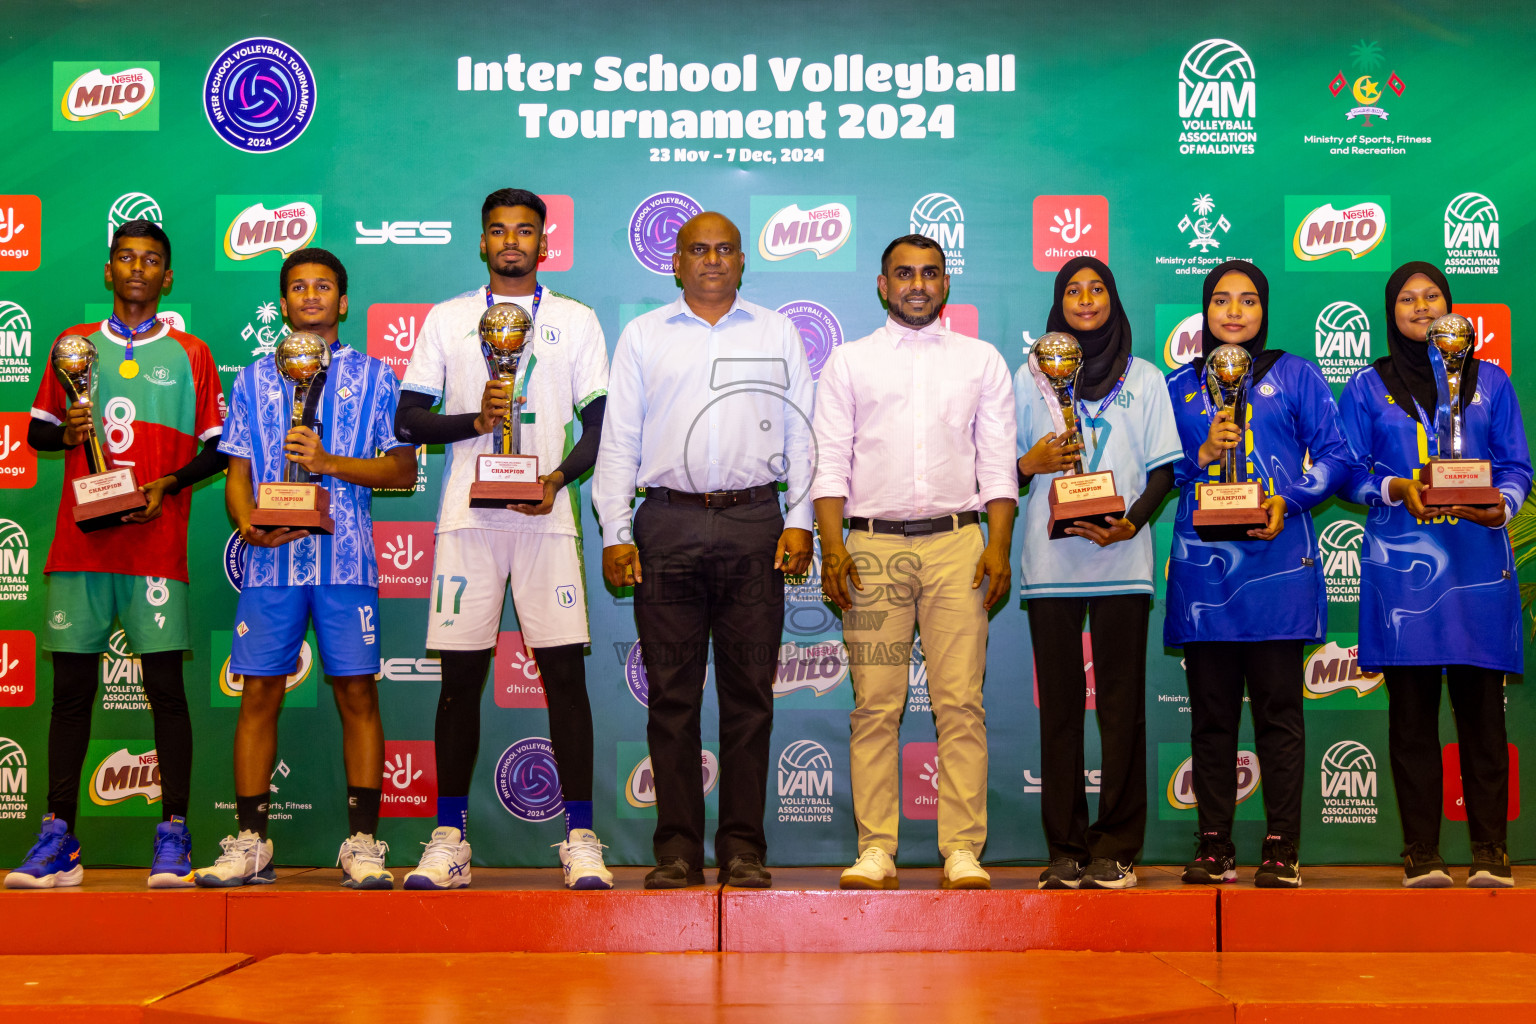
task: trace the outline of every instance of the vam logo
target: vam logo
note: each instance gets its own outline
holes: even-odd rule
[[[1476,192],[1465,192],[1455,197],[1447,206],[1444,219],[1445,269],[1446,274],[1497,274],[1499,270],[1500,227],[1497,208],[1487,196]]]
[[[0,384],[9,383],[29,384],[31,380],[30,368],[31,358],[32,325],[27,311],[16,302],[0,300]]]
[[[1342,740],[1330,746],[1324,753],[1320,768],[1321,789],[1323,800],[1323,823],[1350,824],[1374,824],[1377,816],[1378,777],[1376,760],[1372,751],[1360,741]]]
[[[1368,673],[1361,670],[1358,663],[1358,646],[1345,647],[1331,640],[1316,648],[1308,657],[1304,667],[1304,695],[1310,699],[1321,699],[1349,689],[1354,690],[1357,697],[1364,697],[1374,692],[1383,685],[1384,677],[1379,673]]]
[[[392,369],[398,378],[402,378],[413,354],[419,331],[432,305],[427,303],[376,303],[369,306],[367,316],[367,353],[381,360]]]
[[[1181,123],[1179,150],[1181,154],[1253,154],[1256,141],[1256,69],[1247,52],[1236,43],[1225,39],[1208,39],[1196,44],[1183,57],[1178,72],[1178,110]]]
[[[785,747],[778,760],[778,794],[781,798],[793,796],[810,797],[831,797],[833,786],[833,764],[829,753],[824,746],[812,740],[797,740]]]
[[[1358,370],[1368,365],[1371,359],[1371,329],[1368,316],[1361,307],[1349,301],[1335,301],[1326,306],[1318,315],[1315,322],[1315,354],[1319,366],[1328,382],[1335,384],[1344,383]]]
[[[403,245],[441,245],[450,243],[452,223],[445,221],[383,221],[378,229],[368,227],[358,220],[355,224],[357,235],[354,242],[359,245],[378,245],[388,243]]]
[[[35,701],[36,651],[36,639],[34,633],[24,630],[0,630],[0,707],[31,707]]]
[[[60,131],[152,131],[159,129],[156,79],[159,73],[159,62],[147,62],[103,65],[95,62],[54,62],[53,79],[58,105],[53,117],[53,130]]]
[[[118,629],[111,633],[108,640],[108,650],[102,655],[100,667],[101,685],[101,709],[106,710],[148,710],[150,706],[143,688],[142,661],[131,650],[124,630]]]
[[[17,741],[6,737],[0,737],[0,819],[24,819],[27,815],[28,763],[25,751]]]
[[[1328,600],[1332,603],[1352,604],[1359,601],[1360,569],[1360,555],[1364,529],[1360,522],[1348,519],[1340,519],[1329,524],[1319,533],[1319,547]]]
[[[963,209],[955,198],[941,191],[923,195],[912,207],[909,220],[910,233],[923,235],[936,241],[945,252],[947,273],[955,277],[964,273],[965,226]]]
[[[808,270],[854,270],[855,247],[848,244],[854,237],[854,198],[850,196],[800,197],[753,196],[752,213],[757,236],[757,252],[767,264],[759,264],[758,269]],[[811,260],[792,260],[799,255],[813,256]]]
[[[37,477],[37,452],[24,443],[30,418],[27,412],[2,412],[0,416],[0,488],[21,489],[30,488],[35,485]]]
[[[1365,270],[1386,269],[1390,261],[1388,197],[1349,197],[1285,196],[1287,222],[1295,224],[1287,257],[1287,270]],[[1348,254],[1348,260],[1327,259]]]
[[[1198,806],[1193,779],[1193,765],[1191,756],[1185,758],[1172,772],[1165,788],[1165,795],[1169,805],[1176,810],[1193,810]],[[1236,758],[1237,794],[1236,804],[1241,804],[1256,792],[1261,782],[1261,772],[1257,754],[1250,750],[1239,750]]]
[[[161,207],[153,197],[141,192],[129,192],[118,197],[110,206],[107,217],[107,242],[109,246],[114,232],[125,223],[134,220],[146,220],[163,226],[164,216]]]
[[[0,518],[0,601],[25,601],[28,595],[29,545],[27,536],[23,528],[13,520]]]
[[[849,658],[847,650],[841,642],[833,640],[803,645],[793,642],[783,643],[780,648],[777,673],[772,687],[775,698],[786,696],[799,690],[809,689],[818,697],[831,693],[849,673]]]

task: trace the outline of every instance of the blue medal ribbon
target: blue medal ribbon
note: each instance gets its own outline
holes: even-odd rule
[[[1110,405],[1114,402],[1125,385],[1131,364],[1128,360],[1126,368],[1122,373],[1112,389],[1101,402],[1097,411],[1090,422],[1096,424]],[[1079,423],[1088,421],[1086,404],[1074,395],[1074,401],[1077,407]],[[1096,453],[1098,446],[1098,433],[1096,425],[1091,425],[1093,447]]]
[[[155,328],[158,322],[154,315],[147,319],[135,328],[131,328],[114,313],[109,316],[108,326],[127,339],[123,360],[124,365],[133,361],[133,341],[135,336],[140,333],[147,333]]]

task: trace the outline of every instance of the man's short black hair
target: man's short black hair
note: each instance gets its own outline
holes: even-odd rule
[[[882,275],[888,275],[890,254],[900,245],[910,245],[920,249],[927,249],[937,251],[940,256],[940,264],[946,264],[946,255],[942,247],[933,239],[927,236],[919,234],[909,234],[897,238],[889,243],[882,254],[881,261],[881,271]]]
[[[109,257],[118,249],[120,238],[148,238],[156,241],[163,247],[167,268],[171,262],[171,243],[163,228],[155,222],[143,219],[125,221],[113,231],[109,245]]]
[[[317,264],[330,268],[335,274],[340,295],[346,296],[348,287],[348,279],[347,272],[340,260],[328,250],[317,247],[310,247],[296,251],[285,259],[280,269],[280,293],[286,294],[289,273],[293,267],[305,264]]]
[[[524,189],[504,188],[493,192],[487,196],[482,206],[482,229],[486,224],[492,210],[501,207],[523,206],[533,210],[538,214],[541,232],[546,218],[546,204],[538,195]]]

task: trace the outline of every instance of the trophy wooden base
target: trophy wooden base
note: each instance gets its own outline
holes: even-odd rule
[[[1047,523],[1050,539],[1060,539],[1071,536],[1066,531],[1078,521],[1100,520],[1107,527],[1109,518],[1123,518],[1126,508],[1124,499],[1115,492],[1113,474],[1110,470],[1101,472],[1064,476],[1053,479],[1049,494],[1050,512]]]
[[[1426,507],[1448,507],[1457,505],[1480,508],[1492,508],[1504,503],[1503,493],[1491,485],[1491,462],[1487,460],[1457,459],[1432,459],[1419,472],[1419,480],[1427,485],[1420,499]]]
[[[251,515],[251,524],[262,529],[286,528],[330,535],[335,529],[334,520],[328,515],[330,502],[329,492],[315,483],[263,483],[258,487],[257,504]]]
[[[131,469],[125,467],[77,478],[72,481],[75,501],[71,516],[84,533],[122,524],[122,516],[147,507],[148,501],[138,488]]]
[[[1249,540],[1248,531],[1268,526],[1268,514],[1262,506],[1265,496],[1262,486],[1255,482],[1238,483],[1203,483],[1199,485],[1198,494],[1199,507],[1192,513],[1192,526],[1198,537],[1206,542],[1216,542]]]
[[[538,459],[534,455],[482,454],[477,458],[476,479],[470,486],[469,505],[473,508],[505,508],[510,504],[540,504],[544,497],[544,486],[538,479]]]

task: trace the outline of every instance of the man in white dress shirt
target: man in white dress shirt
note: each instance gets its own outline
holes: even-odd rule
[[[718,213],[700,213],[680,229],[672,266],[684,289],[676,301],[630,321],[617,343],[611,368],[607,412],[593,482],[594,504],[604,532],[603,575],[614,588],[634,587],[635,616],[648,685],[648,738],[657,796],[656,868],[647,875],[646,888],[679,888],[703,883],[704,840],[700,710],[711,636],[719,707],[720,808],[715,847],[720,883],[761,888],[770,886],[763,826],[772,720],[772,690],[784,615],[783,573],[804,573],[811,556],[810,508],[812,380],[798,331],[785,316],[737,297],[745,262],[736,225]],[[636,486],[645,489],[645,500],[631,513]],[[787,483],[784,512],[779,506],[779,482]]]
[[[949,331],[939,318],[950,284],[941,247],[928,237],[913,234],[896,239],[885,249],[877,284],[890,316],[875,333],[834,350],[820,378],[815,419],[819,466],[811,489],[823,554],[824,593],[844,611],[844,639],[849,651],[856,704],[851,716],[851,778],[860,858],[840,876],[842,888],[896,888],[897,827],[899,820],[898,732],[906,699],[914,624],[921,636],[938,739],[938,840],[946,888],[990,888],[990,877],[977,861],[986,840],[987,750],[982,694],[989,607],[1009,594],[1011,532],[1019,494],[1014,458],[1014,399],[1007,364],[993,345]],[[978,521],[984,507],[989,530],[985,541]]]

